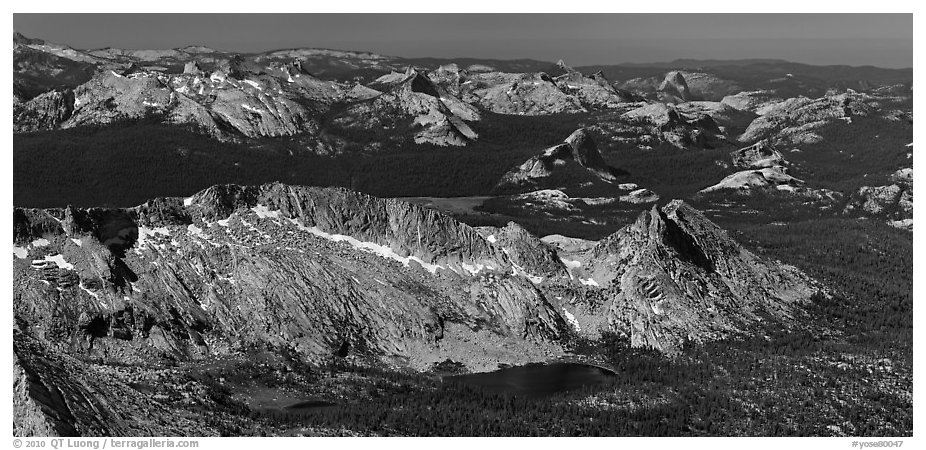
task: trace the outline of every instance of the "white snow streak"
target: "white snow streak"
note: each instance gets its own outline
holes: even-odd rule
[[[39,268],[43,268],[49,262],[53,262],[60,268],[68,270],[74,270],[74,266],[66,261],[62,255],[57,254],[55,255],[46,255],[44,260],[32,260],[33,267]]]
[[[34,247],[42,247],[47,246],[51,243],[46,239],[42,238],[40,238],[33,241],[32,241],[31,245]]]
[[[575,330],[576,331],[581,331],[581,328],[579,323],[575,317],[569,311],[564,308],[562,308],[564,315],[567,320]]]
[[[14,245],[13,248],[13,253],[16,257],[20,259],[24,259],[28,257],[28,251],[26,248],[20,247]]]
[[[242,80],[242,82],[246,83],[252,86],[257,89],[262,91],[262,88],[259,83],[256,82],[251,80]]]
[[[426,262],[417,257],[413,256],[404,257],[397,254],[389,247],[373,242],[361,241],[351,236],[336,234],[331,234],[323,231],[316,227],[305,227],[299,220],[288,218],[290,222],[298,226],[300,230],[305,231],[326,239],[337,242],[344,242],[357,249],[376,254],[384,258],[395,260],[407,267],[411,261],[415,261],[428,271],[433,274],[439,269],[446,269],[442,266]]]

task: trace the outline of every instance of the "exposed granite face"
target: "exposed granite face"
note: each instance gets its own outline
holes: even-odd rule
[[[405,74],[395,73],[386,75],[378,79],[374,86],[383,92],[368,102],[358,102],[349,107],[345,113],[340,114],[334,121],[346,127],[363,129],[388,128],[397,120],[403,120],[410,123],[414,142],[420,144],[430,144],[442,146],[464,146],[479,137],[466,122],[480,121],[480,113],[474,106],[462,101],[432,81],[424,71],[410,68]]]
[[[28,132],[52,129],[58,126],[66,120],[71,117],[75,106],[74,93],[65,89],[64,91],[51,91],[40,95],[24,103],[18,103],[14,105],[14,132]]]
[[[495,243],[502,247],[513,263],[517,265],[527,272],[546,278],[568,278],[566,268],[553,247],[543,242],[515,222],[510,222],[504,227],[499,228],[491,227],[483,227],[478,230],[491,242]]]
[[[586,129],[579,129],[574,132],[562,143],[547,149],[507,172],[498,183],[494,190],[498,192],[522,192],[550,187],[544,184],[548,179],[572,165],[577,165],[580,171],[587,172],[586,176],[608,183],[614,182],[615,178],[611,170],[602,157],[594,141]],[[577,183],[585,180],[572,180]]]
[[[767,104],[755,110],[759,117],[755,119],[738,139],[745,143],[753,143],[763,139],[774,145],[789,145],[810,144],[823,140],[815,131],[825,124],[835,120],[845,120],[850,121],[853,116],[868,116],[877,112],[876,103],[877,99],[867,94],[850,91],[842,94],[830,94],[814,99],[798,97]]]
[[[795,268],[760,258],[743,248],[700,213],[681,201],[674,200],[662,208],[656,207],[640,216],[635,223],[602,240],[591,251],[586,274],[599,285],[607,288],[611,301],[607,319],[612,329],[629,337],[633,345],[652,347],[667,352],[676,352],[687,342],[701,342],[747,332],[757,321],[768,320],[787,323],[792,320],[800,308],[816,290],[813,282]]]
[[[620,116],[629,123],[620,127],[622,133],[636,136],[634,140],[640,148],[644,143],[653,144],[660,141],[668,143],[680,149],[699,148],[715,145],[722,142],[726,139],[721,128],[711,115],[718,110],[708,111],[692,103],[675,104],[657,103],[644,103]]]
[[[730,153],[732,164],[736,169],[742,169],[725,177],[717,183],[699,190],[699,195],[715,192],[728,191],[735,191],[741,194],[753,194],[757,192],[774,192],[814,201],[821,201],[827,208],[843,197],[841,193],[827,189],[819,189],[808,186],[804,181],[791,175],[790,163],[776,147],[764,139],[752,145],[741,148]]]
[[[537,276],[513,262],[506,247],[487,241],[477,230],[432,210],[389,199],[379,199],[343,189],[302,188],[276,184],[257,187],[215,186],[187,199],[158,199],[126,210],[16,210],[14,244],[24,252],[17,261],[17,316],[31,324],[49,324],[33,331],[44,339],[63,342],[73,351],[112,353],[115,358],[197,358],[210,353],[229,351],[243,342],[290,348],[309,357],[326,354],[346,342],[353,348],[377,354],[415,358],[407,352],[410,344],[434,344],[442,337],[444,321],[460,322],[472,328],[483,328],[521,341],[556,339],[563,321],[534,285]],[[524,261],[531,261],[530,248],[520,245],[515,254]]]
[[[315,363],[342,353],[396,362],[421,371],[449,357],[476,371],[543,360],[563,354],[564,337],[577,333],[592,337],[607,329],[628,335],[632,343],[674,353],[686,341],[709,341],[744,332],[761,321],[789,324],[815,289],[813,282],[793,268],[759,258],[743,249],[701,214],[678,200],[645,213],[632,225],[599,242],[583,246],[546,244],[516,224],[480,231],[433,210],[392,199],[381,199],[343,189],[270,184],[261,186],[218,185],[186,198],[161,198],[127,209],[14,209],[14,312],[17,324],[14,399],[20,434],[150,434],[186,425],[147,422],[139,425],[122,420],[127,408],[142,411],[160,407],[148,397],[121,393],[124,387],[78,357],[131,365],[235,356],[250,348],[266,348]],[[563,299],[589,295],[584,307]],[[102,385],[116,393],[96,394]]]
[[[889,178],[892,184],[877,186],[862,186],[851,198],[844,211],[847,214],[858,214],[875,217],[885,217],[889,219],[889,224],[896,227],[912,231],[913,223],[913,168],[904,168],[892,173]]]
[[[667,73],[664,80],[660,85],[658,90],[662,95],[661,99],[668,102],[677,103],[687,102],[695,99],[689,88],[685,78],[680,71],[672,71]]]
[[[20,105],[13,120],[18,131],[33,131],[93,125],[104,125],[115,121],[149,118],[158,118],[168,123],[188,124],[216,138],[289,136],[302,133],[313,133],[317,128],[317,113],[325,107],[324,99],[332,100],[332,90],[336,91],[340,88],[332,83],[302,80],[309,75],[302,75],[291,83],[267,74],[244,79],[236,79],[222,72],[212,72],[209,76],[193,67],[181,74],[170,74],[141,70],[102,70],[86,83],[65,92],[44,94]],[[295,101],[299,97],[303,97],[305,101]],[[317,91],[312,94],[304,90]]]
[[[643,99],[626,91],[615,89],[601,71],[589,76],[575,71],[571,71],[555,78],[556,85],[566,94],[576,97],[583,106],[588,109],[598,110],[617,109],[628,103]]]
[[[618,87],[650,99],[654,99],[668,103],[680,103],[699,100],[710,101],[720,101],[727,95],[737,93],[743,89],[735,82],[722,78],[710,73],[679,70],[667,72],[664,76],[658,76],[626,79],[618,83]]]

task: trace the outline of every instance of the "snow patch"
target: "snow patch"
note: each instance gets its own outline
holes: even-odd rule
[[[251,112],[261,113],[265,112],[264,111],[258,108],[250,107],[252,106],[242,103],[241,106],[244,109]]]
[[[591,278],[585,279],[579,278],[580,283],[584,285],[589,286],[600,287],[600,286],[595,280]]]
[[[66,261],[62,255],[58,254],[54,255],[46,255],[44,260],[33,260],[32,265],[37,268],[43,268],[47,266],[47,262],[53,262],[60,268],[68,270],[74,270],[74,266]]]
[[[576,331],[581,331],[581,328],[579,323],[575,317],[569,311],[564,308],[562,308],[562,310],[566,319],[574,329]]]
[[[480,272],[486,269],[485,265],[477,263],[474,263],[474,265],[470,265],[466,263],[461,263],[462,268],[474,276]]]
[[[269,210],[266,206],[258,204],[254,207],[250,209],[255,212],[259,218],[265,218],[280,219],[280,210]]]
[[[519,265],[512,262],[513,270],[513,275],[519,276],[523,276],[529,279],[533,284],[539,284],[543,281],[543,277],[539,276],[531,275]],[[507,250],[506,248],[505,253],[508,254]]]
[[[82,240],[78,238],[79,239],[71,238],[71,241],[78,246],[82,246]]]
[[[578,268],[582,266],[582,265],[581,261],[575,260],[568,260],[561,257],[560,259],[563,264],[568,268]]]
[[[51,243],[46,239],[42,238],[40,238],[33,241],[32,241],[31,245],[34,247],[42,247],[47,246]]]
[[[290,222],[298,226],[300,230],[308,232],[320,237],[336,242],[344,242],[356,249],[379,255],[384,258],[398,261],[407,267],[411,261],[415,261],[428,271],[433,274],[439,269],[446,269],[443,266],[426,262],[417,257],[413,256],[403,257],[397,254],[389,247],[373,242],[361,241],[351,236],[336,234],[331,234],[323,231],[316,227],[305,227],[299,220],[288,218]]]
[[[171,236],[170,231],[165,227],[160,227],[152,229],[145,227],[138,227],[138,238],[136,242],[135,251],[136,253],[140,253],[139,249],[145,248],[147,245],[146,241],[147,239],[156,235]],[[158,247],[163,249],[164,245],[159,245]]]
[[[262,88],[259,83],[256,82],[251,80],[242,80],[242,82],[246,83],[257,89],[262,91]]]
[[[183,199],[183,204],[185,207],[190,206],[193,204],[193,197],[187,197]]]
[[[493,244],[497,242],[497,240],[495,236],[494,235],[490,235],[486,238],[488,242],[493,243]]]
[[[208,236],[204,233],[202,229],[197,226],[193,224],[189,224],[187,228],[190,233],[191,234],[195,236],[199,237],[203,239],[208,239]]]
[[[26,248],[20,247],[14,245],[13,248],[13,253],[16,257],[20,259],[24,259],[28,257],[28,251]]]
[[[105,302],[101,299],[99,294],[89,289],[84,285],[82,280],[81,279],[78,286],[92,297],[97,300],[97,302],[101,305],[99,306],[105,307],[107,306]]]

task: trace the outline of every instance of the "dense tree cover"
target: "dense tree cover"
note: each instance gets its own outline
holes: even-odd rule
[[[603,155],[610,165],[618,168],[631,175],[624,182],[634,182],[667,198],[680,198],[687,197],[701,189],[716,183],[730,172],[717,162],[730,158],[728,154],[734,147],[697,150],[681,150],[667,145],[655,150],[641,150],[634,148],[628,148],[606,151]]]
[[[330,367],[311,368],[311,385],[333,375],[343,395],[319,398],[318,407],[243,411],[232,403],[226,408],[242,421],[258,421],[266,432],[284,433],[296,429],[348,430],[365,434],[440,436],[636,436],[806,436],[810,435],[909,436],[912,432],[912,250],[910,234],[871,220],[823,219],[780,225],[727,222],[736,238],[757,253],[795,265],[831,287],[830,295],[816,294],[796,327],[759,326],[745,336],[704,344],[689,344],[680,355],[666,356],[655,351],[630,347],[626,338],[606,333],[599,341],[572,337],[572,350],[613,368],[616,374],[606,382],[544,397],[529,397],[493,392],[440,377],[455,365],[447,361],[436,367],[437,373],[417,373],[357,366],[340,360]],[[263,378],[266,371],[235,369],[239,377]]]
[[[852,435],[909,435],[912,431],[912,403],[892,388],[910,389],[910,361],[891,353],[894,373],[873,373],[868,370],[886,370],[875,360],[889,355],[872,353],[806,333],[772,329],[767,336],[688,347],[681,356],[667,357],[656,352],[632,348],[613,334],[575,349],[578,353],[594,354],[616,370],[610,381],[544,397],[521,396],[494,392],[427,373],[422,374],[340,364],[336,371],[339,391],[349,393],[346,397],[317,400],[285,409],[255,409],[245,413],[236,403],[225,400],[229,414],[264,424],[264,432],[283,433],[297,428],[345,430],[366,434],[429,436],[781,436],[833,435],[842,432]],[[216,384],[214,398],[222,401],[226,388]],[[861,356],[856,359],[841,359],[848,352]],[[318,373],[328,374],[328,368],[317,368]]]
[[[208,423],[229,423],[218,414],[259,422],[277,431],[306,426],[385,434],[438,435],[824,435],[834,433],[831,425],[850,435],[911,435],[912,427],[912,234],[875,221],[846,219],[795,198],[773,193],[698,199],[695,204],[744,245],[759,254],[796,266],[828,286],[831,292],[816,294],[796,330],[759,328],[750,336],[704,345],[692,345],[676,358],[632,348],[615,336],[576,345],[575,352],[606,362],[618,372],[610,382],[544,398],[520,398],[443,380],[436,375],[337,365],[312,369],[311,383],[321,383],[331,373],[353,396],[323,399],[335,405],[278,412],[244,408],[223,384],[205,378],[214,403],[224,408],[206,413]],[[232,182],[254,184],[277,180],[297,184],[345,186],[383,196],[433,196],[476,195],[489,191],[504,171],[571,134],[582,119],[579,115],[541,118],[509,116],[490,117],[474,126],[481,136],[476,145],[462,149],[406,148],[379,154],[353,154],[334,157],[296,156],[270,144],[256,150],[244,145],[219,143],[184,129],[148,122],[14,136],[14,204],[28,206],[130,206],[156,196],[189,194],[213,184]],[[819,181],[820,187],[849,191],[884,176],[906,162],[908,123],[856,118],[860,132],[839,122],[823,128],[824,143],[802,147],[802,152],[788,154],[797,175]],[[727,149],[654,152],[605,147],[605,159],[630,174],[625,178],[660,193],[665,201],[716,182],[727,172],[715,162],[726,157]],[[635,217],[629,210],[626,218],[588,226],[540,217],[521,223],[538,235],[613,232],[619,221]],[[872,135],[880,136],[864,150],[846,151]],[[475,215],[466,221],[502,225],[496,218]],[[265,383],[261,370],[240,372]]]
[[[294,184],[347,187],[379,196],[464,196],[484,194],[492,188],[504,172],[546,147],[561,141],[579,126],[581,115],[548,116],[531,118],[498,115],[473,125],[481,139],[464,148],[447,148],[428,146],[408,146],[371,154],[345,154],[333,157],[293,154],[294,142],[265,140],[253,145],[222,143],[181,127],[159,124],[154,120],[14,135],[14,205],[30,207],[74,206],[133,206],[153,197],[188,195],[217,183],[255,184],[278,181]]]
[[[817,296],[812,315],[817,319],[826,318],[830,324],[844,330],[851,336],[871,338],[871,345],[894,345],[912,330],[912,290],[913,260],[912,233],[896,229],[876,220],[860,220],[841,218],[822,218],[778,225],[750,224],[722,221],[723,226],[733,230],[737,239],[762,254],[796,266],[833,289],[832,297]],[[882,333],[895,334],[890,340],[884,340]]]
[[[817,133],[824,139],[814,144],[797,146],[800,152],[785,152],[785,157],[794,164],[793,175],[807,181],[812,186],[848,193],[854,192],[863,185],[875,186],[889,183],[887,176],[901,167],[912,167],[912,161],[906,155],[912,148],[905,146],[912,142],[913,128],[912,120],[891,120],[879,117],[853,117],[851,123],[844,121],[833,121],[821,128]]]

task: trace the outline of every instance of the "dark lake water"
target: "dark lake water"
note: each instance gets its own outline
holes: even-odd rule
[[[459,375],[448,377],[448,379],[479,387],[492,392],[507,393],[526,396],[541,397],[590,385],[601,383],[608,380],[615,375],[612,371],[594,366],[576,363],[550,363],[548,364],[536,364],[507,368],[491,372]]]
[[[314,410],[327,409],[337,406],[337,404],[335,403],[323,400],[311,399],[298,402],[285,407],[284,409],[288,412],[305,412]]]

